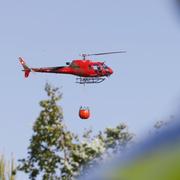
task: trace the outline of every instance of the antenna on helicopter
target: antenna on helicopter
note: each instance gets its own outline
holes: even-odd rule
[[[126,53],[126,51],[124,50],[120,50],[122,51],[108,52],[101,53],[89,54],[83,54],[79,55],[82,56],[84,61],[85,59],[86,61],[86,57],[89,56],[93,56],[106,55],[111,54],[122,53]]]

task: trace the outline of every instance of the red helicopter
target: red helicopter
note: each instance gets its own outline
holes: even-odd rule
[[[122,51],[110,52],[101,53],[91,54],[82,54],[80,55],[84,58],[82,59],[73,60],[72,62],[66,62],[66,66],[49,67],[39,68],[29,68],[26,64],[22,57],[19,57],[19,60],[22,66],[23,66],[23,70],[26,78],[29,76],[30,72],[52,73],[69,74],[78,76],[80,77],[76,78],[76,83],[83,84],[100,83],[102,82],[113,73],[113,70],[109,67],[103,62],[96,62],[86,59],[87,56],[95,56],[111,54],[120,53],[124,53],[127,51],[120,50]]]

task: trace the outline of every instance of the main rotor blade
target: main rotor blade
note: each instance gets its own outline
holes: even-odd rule
[[[122,53],[126,53],[126,51],[122,50],[121,51],[111,52],[100,53],[90,54],[85,54],[85,56],[93,56],[104,55],[111,54]]]

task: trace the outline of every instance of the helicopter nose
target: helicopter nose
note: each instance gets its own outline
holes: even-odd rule
[[[111,69],[109,69],[109,73],[110,75],[113,74],[113,70]]]
[[[113,74],[113,71],[110,67],[107,71],[107,76],[111,76],[109,75]]]

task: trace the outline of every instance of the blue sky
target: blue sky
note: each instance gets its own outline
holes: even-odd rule
[[[169,0],[153,0],[149,1],[139,0],[134,1],[126,0],[90,0],[70,0],[62,1],[56,0],[52,1],[42,0],[37,1],[33,0],[29,1],[21,0],[12,1],[8,0],[0,2],[0,49],[1,69],[0,73],[1,87],[0,91],[1,97],[1,104],[0,151],[9,156],[12,152],[17,159],[26,156],[26,149],[29,143],[29,139],[32,134],[32,126],[40,111],[38,102],[46,97],[44,90],[45,83],[48,82],[55,86],[59,87],[63,93],[63,98],[60,104],[63,108],[64,114],[64,119],[68,128],[76,133],[82,133],[85,128],[91,128],[95,131],[103,130],[106,127],[113,127],[122,121],[129,126],[129,130],[137,134],[141,134],[151,129],[155,122],[169,117],[175,113],[179,102],[180,89],[179,78],[180,74],[179,67],[179,54],[180,28],[172,5]],[[75,77],[71,76],[52,74],[31,74],[28,79],[24,79],[18,59],[19,56],[23,56],[31,67],[58,66],[65,65],[65,62],[80,58],[79,53],[94,53],[110,51],[117,51],[122,49],[126,50],[127,54],[120,54],[98,57],[91,57],[95,60],[106,61],[107,65],[113,68],[114,73],[109,79],[102,83],[97,85],[89,85],[85,87],[75,84]],[[92,115],[89,121],[85,121],[78,118],[78,110],[81,105],[86,105],[90,107]]]

